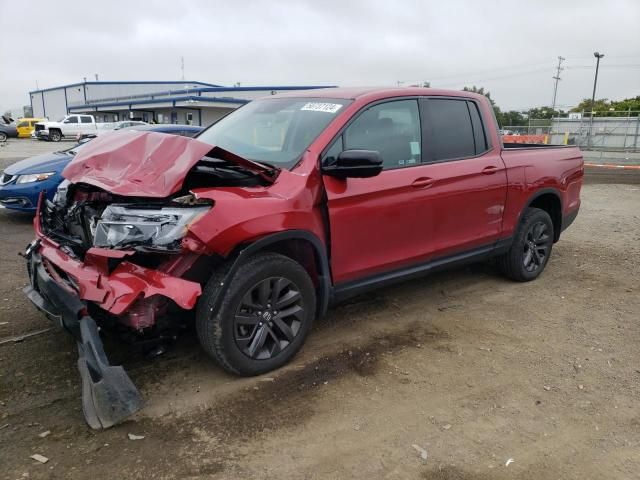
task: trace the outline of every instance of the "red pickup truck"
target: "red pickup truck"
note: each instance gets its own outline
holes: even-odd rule
[[[101,135],[78,154],[62,173],[66,179],[51,202],[42,197],[34,222],[36,238],[26,251],[30,284],[25,290],[32,303],[78,338],[85,418],[93,428],[108,427],[141,407],[141,396],[121,366],[110,366],[97,328],[120,331],[142,341],[161,340],[175,323],[194,320],[202,348],[227,371],[242,375],[257,375],[279,367],[291,359],[302,345],[314,320],[323,315],[331,303],[364,291],[454,265],[496,257],[501,271],[516,282],[537,279],[549,260],[553,245],[578,214],[584,164],[578,148],[502,144],[492,108],[486,98],[472,93],[419,88],[402,89],[330,89],[274,96],[251,102],[218,122],[194,139],[148,132],[120,132]]]

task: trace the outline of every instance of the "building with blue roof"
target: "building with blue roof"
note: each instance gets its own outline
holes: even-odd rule
[[[240,86],[228,87],[197,81],[83,81],[83,82],[38,90],[29,92],[34,117],[56,120],[68,114],[93,114],[98,122],[113,122],[128,119],[133,119],[159,123],[172,123],[208,126],[234,109],[247,103],[253,99],[291,90],[311,90],[321,88],[330,88],[334,86]]]

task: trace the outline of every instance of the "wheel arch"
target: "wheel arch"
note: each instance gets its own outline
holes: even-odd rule
[[[538,208],[547,212],[552,219],[554,230],[554,243],[558,241],[559,239],[562,227],[562,213],[563,209],[561,196],[558,190],[551,188],[545,188],[535,192],[528,200],[520,214],[518,222],[519,222],[524,212],[527,208]]]
[[[266,235],[256,240],[239,245],[227,258],[231,260],[229,269],[225,276],[226,280],[232,276],[243,261],[261,251],[266,251],[278,253],[288,257],[301,264],[309,274],[316,287],[317,300],[316,318],[324,315],[327,311],[331,294],[331,273],[326,248],[320,239],[313,233],[303,230],[288,230]],[[224,292],[220,292],[217,297],[221,299]]]

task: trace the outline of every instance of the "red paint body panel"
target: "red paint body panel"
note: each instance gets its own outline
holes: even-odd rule
[[[160,271],[142,267],[126,261],[122,262],[110,274],[103,271],[100,260],[93,258],[88,252],[84,263],[72,258],[61,250],[57,245],[39,233],[41,244],[38,251],[45,261],[64,272],[73,279],[73,283],[77,286],[77,294],[80,299],[93,302],[105,310],[116,315],[123,314],[138,299],[159,295],[169,298],[185,309],[190,309],[194,307],[197,299],[201,292],[200,284],[169,275]],[[70,285],[65,285],[68,290]]]
[[[189,228],[191,234],[207,245],[210,251],[225,256],[236,246],[272,233],[288,230],[305,230],[311,232],[321,240],[325,240],[325,229],[322,221],[321,210],[317,207],[321,201],[321,187],[319,175],[315,172],[311,175],[305,173],[302,165],[294,172],[283,170],[277,178],[274,184],[267,187],[236,187],[193,190],[198,198],[214,200],[214,207]]]
[[[544,148],[538,149],[506,149],[502,151],[502,157],[507,167],[507,178],[509,185],[508,193],[503,223],[503,236],[507,237],[512,235],[517,225],[523,208],[534,194],[544,189],[553,189],[560,195],[563,217],[576,211],[580,205],[580,193],[583,181],[584,167],[582,155],[578,147]]]
[[[543,189],[551,189],[561,196],[563,216],[579,208],[583,169],[582,157],[576,147],[503,150],[491,106],[485,97],[471,93],[418,88],[405,89],[332,89],[284,95],[325,98],[349,98],[353,99],[309,146],[296,167],[268,179],[274,183],[261,187],[200,188],[194,191],[196,197],[213,200],[213,208],[189,226],[189,232],[182,242],[185,259],[164,269],[154,270],[138,266],[125,259],[110,275],[106,271],[106,257],[113,257],[113,251],[89,250],[84,264],[70,258],[37,230],[43,256],[77,280],[81,298],[92,301],[115,314],[126,312],[137,298],[161,295],[170,298],[183,308],[192,308],[201,292],[199,284],[179,278],[201,254],[215,254],[226,257],[238,246],[270,234],[290,230],[304,230],[317,236],[327,248],[333,285],[488,245],[512,236],[522,211],[534,195]],[[479,104],[491,149],[478,157],[383,171],[378,177],[363,179],[351,178],[344,180],[321,175],[319,163],[321,154],[353,116],[373,101],[406,96],[452,96],[475,99]],[[127,136],[106,135],[91,142],[64,171],[64,176],[73,182],[88,183],[120,195],[147,197],[166,197],[178,191],[188,170],[213,147],[193,139],[146,133]],[[247,164],[262,175],[268,172]],[[232,161],[254,163],[238,157]]]

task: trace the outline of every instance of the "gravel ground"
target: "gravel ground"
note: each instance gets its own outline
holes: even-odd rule
[[[193,332],[187,332],[167,354],[152,360],[128,352],[120,344],[108,344],[109,355],[123,362],[146,399],[146,408],[130,420],[107,431],[94,432],[85,425],[81,410],[76,348],[70,337],[54,329],[19,342],[0,345],[0,479],[154,478],[254,478],[259,479],[412,478],[450,480],[529,479],[636,479],[640,470],[640,427],[638,346],[640,342],[640,186],[595,183],[584,187],[582,212],[555,248],[545,273],[537,281],[521,285],[502,279],[490,265],[479,265],[434,275],[363,296],[332,309],[326,318],[317,323],[305,346],[292,364],[267,376],[242,379],[227,375],[202,353]],[[31,217],[0,210],[0,251],[3,274],[0,280],[0,339],[48,328],[50,323],[29,304],[20,291],[25,284],[24,264],[17,254],[31,238]],[[29,457],[37,453],[50,459],[44,465]],[[130,441],[128,433],[145,437]]]

